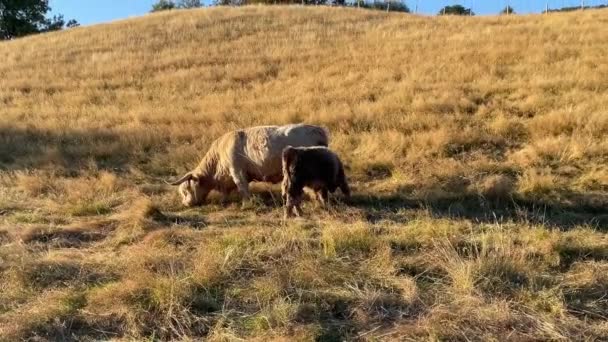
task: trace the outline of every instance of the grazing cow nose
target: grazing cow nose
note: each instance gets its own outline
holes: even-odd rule
[[[192,207],[194,203],[193,202],[191,199],[184,199],[182,202],[184,206],[188,207]]]

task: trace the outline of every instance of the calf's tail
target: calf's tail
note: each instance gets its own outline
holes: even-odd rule
[[[347,182],[344,170],[343,164],[339,161],[339,166],[337,178],[337,182],[339,187],[341,191],[345,196],[348,200],[350,198],[351,194],[350,188]]]

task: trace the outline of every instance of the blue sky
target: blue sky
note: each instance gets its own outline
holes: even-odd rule
[[[155,0],[50,0],[50,4],[53,10],[53,14],[63,14],[66,19],[76,19],[83,25],[87,25],[105,22],[142,15],[148,12]],[[425,14],[435,14],[442,6],[450,4],[461,4],[467,7],[472,7],[475,13],[481,15],[494,14],[498,12],[509,2],[517,13],[528,13],[539,12],[543,10],[547,1],[551,8],[580,5],[581,0],[418,0],[418,11]],[[608,0],[584,0],[587,5],[607,4]],[[413,11],[417,0],[407,0],[405,2]],[[211,1],[206,0],[205,4]]]

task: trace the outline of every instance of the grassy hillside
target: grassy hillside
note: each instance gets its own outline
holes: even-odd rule
[[[0,43],[0,340],[180,339],[389,340],[393,339],[436,340],[608,340],[608,235],[608,45],[602,32],[608,23],[608,10],[548,15],[496,17],[426,17],[351,9],[284,7],[249,7],[176,11]],[[279,188],[257,183],[255,205],[241,211],[237,199],[223,206],[214,197],[209,205],[194,209],[181,208],[176,190],[161,181],[193,168],[212,140],[228,130],[251,125],[305,122],[324,125],[331,130],[331,146],[344,159],[355,194],[351,204],[338,201],[327,211],[307,202],[305,220],[281,221]]]

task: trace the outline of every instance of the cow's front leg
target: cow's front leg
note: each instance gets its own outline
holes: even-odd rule
[[[221,195],[220,204],[223,206],[227,205],[229,196],[232,191],[228,190],[223,190],[222,192],[221,190]]]
[[[230,169],[230,173],[233,180],[236,185],[238,190],[241,195],[242,199],[242,207],[246,207],[250,201],[249,185],[246,177],[242,171],[238,171],[234,169]]]

